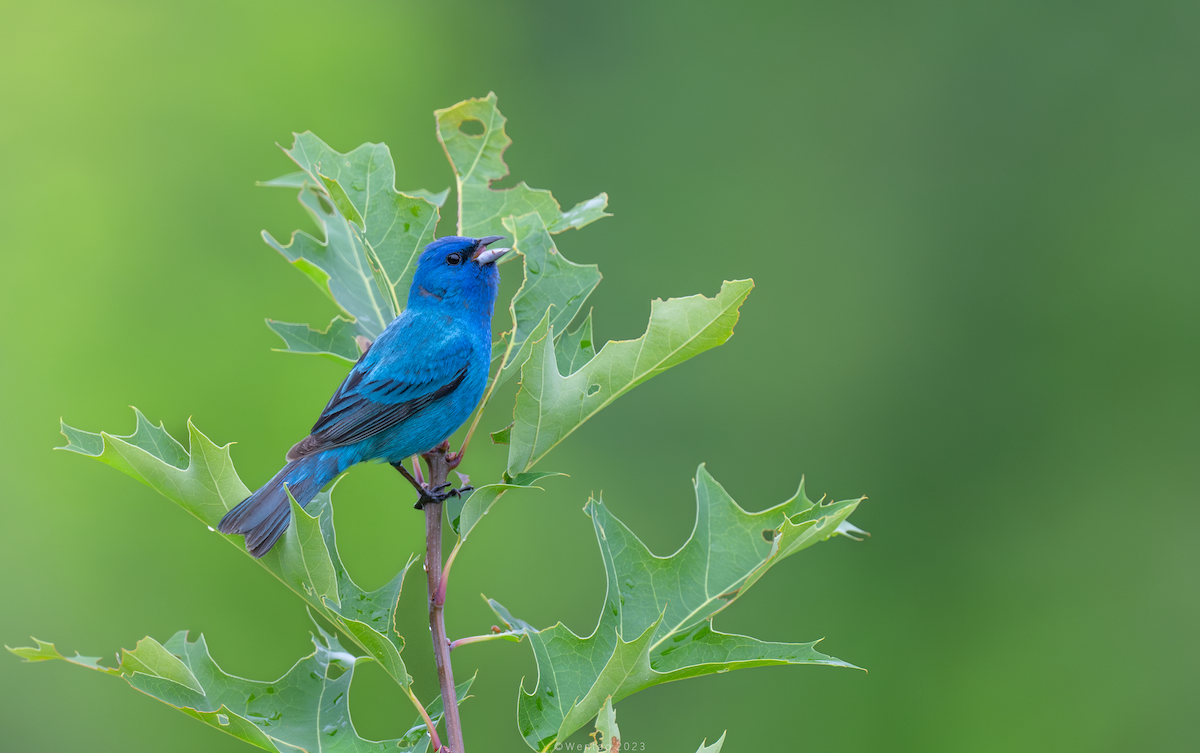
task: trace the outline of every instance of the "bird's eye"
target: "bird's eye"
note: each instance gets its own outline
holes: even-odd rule
[[[449,265],[454,266],[460,264],[462,260],[462,255],[456,252],[451,254],[447,256],[446,260]]]

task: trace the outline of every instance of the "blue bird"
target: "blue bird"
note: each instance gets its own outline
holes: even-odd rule
[[[286,464],[273,478],[225,515],[218,526],[223,534],[244,534],[247,549],[256,559],[267,553],[287,529],[292,514],[286,490],[304,507],[324,486],[352,465],[369,461],[389,462],[416,484],[399,463],[410,456],[433,450],[465,423],[481,398],[487,384],[491,354],[491,322],[500,279],[496,261],[510,249],[488,249],[503,237],[491,236],[480,239],[452,236],[435,240],[421,253],[404,312],[393,320],[361,356],[317,420],[310,435],[289,450]],[[419,488],[422,503],[443,500],[449,493]]]

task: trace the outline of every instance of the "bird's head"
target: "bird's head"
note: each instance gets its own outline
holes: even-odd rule
[[[408,306],[459,305],[491,316],[499,284],[499,273],[496,262],[510,249],[488,247],[505,239],[501,236],[490,236],[482,238],[448,236],[436,240],[427,246],[420,256],[409,295]]]

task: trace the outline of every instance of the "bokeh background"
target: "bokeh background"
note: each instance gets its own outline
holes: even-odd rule
[[[371,140],[390,144],[403,188],[444,189],[453,179],[435,137],[431,111],[495,89],[510,126],[513,178],[553,190],[565,206],[607,190],[615,217],[557,238],[569,259],[599,263],[605,278],[593,301],[600,340],[639,335],[654,297],[716,292],[722,279],[757,279],[733,340],[641,387],[606,410],[542,463],[572,475],[502,504],[477,532],[457,564],[447,621],[453,636],[485,631],[494,621],[477,593],[497,598],[530,622],[591,632],[605,585],[584,502],[594,490],[659,553],[671,553],[690,533],[694,507],[690,481],[700,461],[750,510],[786,499],[804,474],[815,495],[870,497],[853,519],[874,536],[862,544],[838,538],[782,563],[716,624],[772,640],[810,640],[871,672],[795,666],[743,671],[658,687],[617,704],[623,735],[651,752],[688,751],[728,730],[727,751],[1172,751],[1197,749],[1197,590],[1200,220],[1200,5],[1193,2],[612,2],[608,3],[357,0],[350,2],[4,2],[0,30],[0,384],[3,388],[0,641],[23,646],[30,634],[94,656],[184,628],[205,632],[216,658],[232,673],[272,679],[309,650],[309,621],[294,595],[157,494],[98,462],[54,451],[59,416],[82,428],[128,433],[134,404],[180,436],[188,416],[232,453],[248,485],[262,483],[306,429],[344,372],[328,361],[278,354],[263,318],[326,323],[334,308],[258,237],[310,226],[291,192],[253,185],[293,169],[275,145],[308,128],[342,151]],[[108,678],[63,664],[27,665],[0,655],[0,748],[13,751],[237,751],[242,745]],[[419,518],[390,468],[356,469],[336,497],[342,555],[360,583],[377,586],[421,546]],[[513,717],[518,682],[536,671],[528,646],[504,643],[462,649],[456,671],[481,673],[464,714],[471,750],[524,751]],[[413,710],[376,666],[355,677],[353,714],[364,736],[393,736],[409,726]],[[406,658],[422,694],[435,694],[418,576],[404,593]],[[476,480],[495,475],[503,453],[480,444],[470,460]],[[507,398],[485,418],[491,429],[506,424]]]

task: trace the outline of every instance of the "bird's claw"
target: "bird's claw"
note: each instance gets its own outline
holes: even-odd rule
[[[444,484],[433,489],[427,488],[421,490],[420,495],[416,503],[414,503],[414,509],[422,510],[426,504],[435,503],[442,503],[452,495],[448,492],[444,491],[450,484]]]
[[[419,496],[418,500],[414,505],[414,509],[422,509],[426,504],[443,502],[450,497],[459,497],[475,489],[469,483],[469,478],[463,474],[459,475],[464,484],[456,489],[450,487],[451,483],[444,483],[432,489],[420,480],[419,473],[416,478],[405,469],[402,462],[391,463],[413,486],[418,492]],[[446,462],[448,470],[456,468],[462,460],[462,452],[455,453],[449,452],[449,441],[444,441],[439,446],[428,452],[422,453],[422,457],[431,465],[430,473],[432,473],[432,464],[439,454]]]
[[[446,483],[434,488],[425,488],[421,490],[421,495],[418,500],[414,505],[414,509],[423,509],[424,505],[431,503],[442,503],[447,499],[452,497],[457,498],[475,489],[469,485],[465,485],[459,488],[449,488],[451,483]]]

